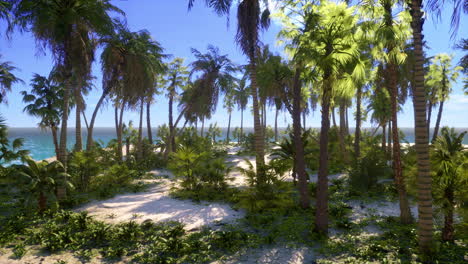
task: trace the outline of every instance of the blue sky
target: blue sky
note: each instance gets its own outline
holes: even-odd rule
[[[205,51],[208,44],[218,46],[223,54],[227,54],[237,64],[246,64],[246,59],[234,42],[236,23],[235,12],[231,16],[231,24],[227,27],[226,18],[217,16],[202,4],[205,1],[199,0],[191,12],[187,12],[187,0],[114,0],[113,3],[125,12],[130,29],[134,31],[145,29],[151,32],[153,38],[161,43],[166,53],[179,57],[185,58],[188,64],[193,58],[189,48],[195,48],[201,51]],[[47,76],[53,65],[51,55],[47,50],[44,55],[38,51],[32,35],[28,33],[22,34],[15,32],[10,40],[6,40],[3,32],[0,38],[0,52],[3,60],[11,61],[19,70],[15,74],[26,82],[24,84],[16,84],[12,92],[7,95],[8,105],[0,104],[0,112],[7,120],[7,124],[12,127],[32,127],[39,123],[37,119],[29,116],[21,111],[24,107],[20,91],[29,89],[29,83],[34,73]],[[430,16],[427,20],[424,29],[426,42],[430,48],[427,52],[429,56],[444,52],[454,55],[457,63],[462,56],[461,52],[452,48],[455,42],[463,36],[468,36],[467,17],[462,17],[457,39],[450,39],[449,25],[450,19],[450,10],[446,9],[442,15],[442,21],[436,23]],[[468,96],[464,96],[462,90],[462,83],[461,78],[453,87],[453,92],[450,99],[444,109],[442,124],[457,127],[468,127],[468,119],[466,115],[468,108]],[[152,107],[152,125],[157,126],[167,122],[168,114],[167,99],[163,96],[158,96],[156,102]],[[101,93],[101,78],[100,65],[96,61],[93,71],[96,77],[95,88],[86,98],[88,120]],[[96,121],[96,127],[110,127],[114,125],[113,109],[109,104],[99,114]],[[399,115],[399,126],[404,127],[410,127],[414,125],[411,100],[409,100]],[[262,35],[262,42],[269,45],[276,51],[280,51],[281,47],[276,47],[276,36],[280,28],[273,22],[271,28]],[[217,122],[219,126],[227,126],[227,112],[219,105],[217,111],[210,122]],[[320,112],[316,111],[307,117],[307,125],[316,127],[320,125]],[[279,116],[279,126],[286,126],[290,121],[289,114],[285,113]],[[232,126],[240,126],[240,112],[233,112]],[[125,120],[138,120],[138,114],[134,112],[125,112]],[[253,126],[253,120],[248,112],[244,116],[244,126]],[[274,119],[274,109],[268,112],[267,123],[273,125]],[[69,121],[71,127],[74,123],[74,112]],[[5,24],[0,22],[0,31],[4,31]],[[365,122],[363,126],[371,126],[370,122]]]

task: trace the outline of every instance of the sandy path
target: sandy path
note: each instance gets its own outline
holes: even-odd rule
[[[178,221],[185,224],[186,230],[191,230],[198,229],[203,226],[213,226],[220,223],[230,223],[240,218],[244,218],[244,212],[233,210],[228,204],[212,203],[195,203],[189,200],[181,200],[175,199],[169,196],[171,184],[170,180],[162,179],[157,181],[160,183],[146,192],[119,195],[111,199],[102,201],[97,201],[84,205],[75,211],[88,211],[90,215],[100,220],[110,223],[117,223],[131,220],[140,223],[148,219],[156,222],[165,221]]]

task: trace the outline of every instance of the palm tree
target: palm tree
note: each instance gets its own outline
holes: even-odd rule
[[[260,122],[259,101],[257,78],[257,61],[259,41],[259,31],[268,27],[270,22],[269,17],[270,13],[268,9],[268,4],[266,1],[254,0],[240,0],[237,6],[237,28],[236,41],[244,54],[248,56],[249,60],[249,71],[251,86],[250,84],[253,108],[255,141],[256,165],[257,175],[263,178],[265,165],[264,156],[264,141],[263,130]],[[222,15],[229,15],[230,8],[233,2],[232,0],[205,0],[205,4],[214,9],[217,14]],[[189,0],[189,9],[193,6],[195,0]],[[265,4],[263,11],[261,8],[261,1]]]
[[[0,116],[0,168],[2,168],[2,164],[8,163],[12,161],[20,160],[24,160],[29,154],[29,150],[23,150],[22,148],[24,144],[24,140],[21,138],[14,139],[11,143],[8,137],[8,129],[2,116]]]
[[[435,127],[432,139],[432,143],[437,139],[438,133],[441,120],[444,103],[448,98],[452,90],[452,83],[456,81],[462,68],[458,66],[453,68],[451,65],[452,58],[454,57],[447,54],[438,54],[432,59],[427,73],[426,84],[433,93],[432,99],[432,103],[439,104],[439,108]]]
[[[237,104],[238,108],[241,112],[240,136],[238,137],[239,144],[241,140],[242,142],[243,134],[243,114],[247,107],[250,90],[249,92],[249,86],[247,86],[247,76],[244,74],[242,78],[239,80],[239,84],[235,87],[234,94],[234,100]]]
[[[435,169],[435,175],[434,179],[436,183],[435,192],[436,201],[441,204],[444,214],[444,227],[442,231],[442,240],[453,242],[454,238],[453,216],[457,198],[457,194],[462,193],[465,179],[464,180],[462,174],[467,172],[468,163],[466,154],[464,152],[465,149],[462,143],[464,137],[467,132],[457,134],[453,128],[443,127],[441,131],[441,135],[434,140],[434,152],[433,157]]]
[[[413,104],[415,119],[415,147],[417,155],[418,178],[418,235],[419,247],[423,253],[429,253],[431,249],[433,233],[433,218],[432,201],[431,186],[432,182],[430,173],[429,152],[428,132],[427,127],[427,114],[426,109],[427,103],[424,82],[424,65],[423,42],[423,36],[422,32],[424,23],[422,7],[422,0],[412,0],[408,2],[412,20],[411,24],[413,36],[414,58],[414,80],[412,84]]]
[[[313,65],[314,69],[320,73],[322,113],[320,137],[320,153],[318,179],[316,195],[317,202],[316,209],[316,220],[315,224],[316,230],[326,234],[328,229],[328,148],[330,121],[330,110],[334,81],[345,69],[346,64],[358,55],[359,51],[357,45],[351,37],[354,33],[356,28],[357,18],[353,15],[354,9],[349,7],[344,3],[337,4],[323,0],[319,6],[314,3],[305,1],[301,3],[294,1],[289,1],[288,6],[303,17],[304,27],[300,28],[292,22],[285,23],[287,27],[282,33],[283,38],[293,38],[293,45],[287,48],[296,53],[296,58],[301,60],[308,64]]]
[[[49,128],[51,131],[56,154],[57,156],[59,152],[59,146],[57,132],[60,123],[62,112],[61,106],[63,101],[63,87],[53,81],[51,77],[47,78],[34,73],[31,83],[32,88],[30,94],[26,91],[22,91],[23,99],[23,103],[29,103],[24,109],[24,111],[31,115],[42,119],[41,120],[38,126],[45,129]]]
[[[235,103],[234,99],[234,95],[235,87],[239,85],[238,84],[239,80],[235,79],[232,83],[228,89],[224,98],[223,104],[227,111],[229,115],[228,121],[228,125],[226,137],[226,142],[230,144],[230,135],[231,121],[232,111],[233,113]]]
[[[151,39],[149,32],[145,30],[135,32],[131,32],[121,26],[115,36],[107,42],[101,57],[101,61],[103,74],[103,96],[101,96],[100,102],[104,101],[104,96],[108,93],[112,95],[114,99],[116,122],[116,129],[119,148],[117,150],[120,158],[122,155],[122,146],[123,112],[126,107],[134,108],[144,103],[144,98],[154,89],[157,75],[164,70],[164,66],[161,61],[164,56],[162,53],[163,50],[159,43]],[[93,128],[97,108],[92,117],[90,128]],[[137,154],[141,156],[142,146],[139,146]],[[137,143],[141,145],[141,139]],[[142,125],[139,129],[142,130]]]
[[[188,78],[189,71],[184,65],[184,59],[180,58],[175,58],[172,62],[167,65],[166,82],[168,84],[167,89],[167,93],[166,95],[169,99],[168,105],[169,109],[169,138],[173,138],[170,143],[166,149],[166,156],[175,149],[175,128],[173,116],[174,101],[177,100],[178,90],[186,85]]]
[[[7,61],[2,61],[4,62],[0,62],[0,103],[5,102],[6,100],[6,93],[10,91],[11,91],[12,85],[15,83],[21,82],[23,81],[13,74],[13,71],[17,70],[17,68],[13,66],[11,62]],[[0,61],[1,59],[1,54],[0,56]]]
[[[375,22],[375,39],[378,41],[374,43],[374,49],[377,49],[376,56],[378,60],[385,64],[384,70],[385,86],[390,93],[391,113],[391,130],[393,144],[391,144],[393,161],[393,169],[395,182],[399,197],[400,211],[400,218],[403,223],[412,223],[412,218],[405,187],[402,173],[401,156],[399,137],[397,114],[399,109],[399,104],[398,99],[402,98],[403,91],[398,87],[399,73],[399,64],[403,64],[406,58],[404,51],[406,41],[409,37],[409,30],[407,21],[404,20],[404,16],[395,17],[393,8],[395,2],[392,0],[382,0],[373,6],[373,13],[378,18],[383,17]]]
[[[66,173],[65,168],[59,161],[54,161],[50,163],[46,160],[39,162],[37,162],[28,156],[25,160],[27,165],[13,165],[15,169],[13,173],[15,177],[19,178],[23,182],[22,186],[26,191],[29,197],[37,199],[38,207],[40,213],[44,212],[47,207],[47,202],[48,198],[55,198],[55,194],[59,186],[66,186],[73,189],[73,185],[69,181],[70,175]]]
[[[239,70],[226,55],[221,55],[219,50],[220,49],[209,44],[208,48],[208,52],[204,54],[195,49],[191,50],[196,59],[190,65],[192,69],[190,75],[199,74],[198,78],[193,83],[193,88],[203,95],[198,98],[198,106],[200,106],[198,110],[192,109],[192,113],[198,113],[198,117],[204,122],[205,118],[209,118],[216,109],[218,101],[219,95],[228,93],[232,88],[235,81],[233,74]]]
[[[117,12],[122,14],[123,12],[111,4],[109,0],[67,0],[59,1],[37,0],[21,0],[15,4],[13,13],[15,18],[15,24],[19,26],[22,31],[31,31],[34,35],[40,48],[49,48],[52,52],[57,65],[63,65],[65,74],[63,105],[63,110],[61,125],[60,146],[58,158],[66,167],[67,161],[67,151],[66,147],[67,139],[68,112],[70,99],[72,91],[72,78],[74,70],[76,70],[75,64],[83,65],[75,60],[87,59],[83,57],[78,58],[74,52],[81,47],[73,46],[80,42],[75,38],[86,39],[87,34],[105,35],[112,34],[114,23],[108,12]],[[59,191],[59,198],[65,197],[65,189],[61,188]],[[85,29],[83,32],[79,29]]]

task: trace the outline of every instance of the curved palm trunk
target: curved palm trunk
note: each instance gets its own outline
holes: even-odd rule
[[[103,92],[97,103],[92,115],[88,129],[87,139],[87,143],[86,147],[88,151],[90,149],[92,148],[94,144],[93,135],[93,131],[96,118],[99,110],[108,94],[110,90],[107,89],[103,91]],[[118,127],[116,124],[116,128]]]
[[[329,156],[328,147],[330,123],[330,111],[331,91],[332,89],[330,81],[331,72],[326,72],[324,75],[324,81],[322,99],[321,127],[320,136],[320,151],[318,176],[316,196],[316,206],[315,219],[316,217],[315,227],[317,231],[324,234],[328,234],[328,164],[328,154]]]
[[[57,131],[57,127],[54,123],[52,126],[51,124],[51,130],[53,141],[56,157],[58,157],[59,153],[59,147]]]
[[[398,96],[397,79],[397,74],[396,65],[392,63],[389,63],[388,68],[388,75],[391,94],[392,123],[393,151],[393,169],[395,182],[398,193],[399,198],[400,214],[400,219],[402,223],[407,224],[412,223],[412,218],[405,186],[403,177],[402,173],[401,160],[401,152],[400,148],[398,128],[397,119],[397,100]]]
[[[422,33],[423,21],[422,17],[423,13],[421,10],[422,0],[412,0],[410,4],[412,20],[411,24],[413,31],[413,36],[414,54],[415,58],[414,65],[413,102],[415,117],[415,145],[417,156],[418,175],[417,179],[418,185],[418,236],[419,246],[422,252],[429,253],[431,250],[433,235],[433,219],[432,200],[431,187],[432,181],[430,173],[429,152],[429,148],[426,117],[426,107],[427,103],[424,84],[424,71],[423,66],[424,62],[423,47],[423,37]]]
[[[308,191],[307,172],[306,174],[305,166],[304,145],[302,141],[301,120],[301,107],[300,109],[301,95],[300,70],[297,68],[294,80],[294,87],[293,112],[293,116],[294,142],[295,152],[294,159],[296,170],[298,176],[299,184],[300,206],[304,209],[310,207],[310,199]]]
[[[433,143],[436,139],[437,138],[440,126],[441,119],[444,105],[444,101],[441,101],[439,107],[437,118],[433,134],[432,139],[432,141]]]
[[[139,126],[137,144],[138,144],[137,149],[137,160],[141,160],[143,157],[143,120],[144,104],[144,100],[142,97],[140,104],[140,111]]]
[[[230,134],[231,118],[232,113],[230,111],[229,113],[229,117],[228,124],[227,133],[226,142],[229,143],[230,143],[230,137],[229,139]]]
[[[360,150],[361,130],[361,116],[362,118],[361,107],[362,87],[358,85],[357,89],[356,100],[356,121],[355,134],[354,149],[356,160],[359,160],[360,156]]]
[[[147,127],[148,139],[151,145],[152,143],[153,145],[153,139],[151,123],[150,110],[151,106],[151,102],[149,99],[147,102],[146,109]]]
[[[257,175],[259,182],[263,183],[265,180],[265,174],[264,170],[265,165],[264,154],[264,139],[263,130],[260,121],[260,117],[258,97],[257,72],[255,61],[255,56],[252,54],[250,57],[250,69],[251,89],[253,105],[254,123],[254,131],[255,141],[254,141],[256,156],[256,169]]]

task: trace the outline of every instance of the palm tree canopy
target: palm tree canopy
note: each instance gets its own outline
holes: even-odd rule
[[[233,74],[238,71],[238,67],[225,55],[220,54],[219,48],[209,45],[207,53],[202,53],[196,49],[192,49],[192,52],[196,59],[189,65],[192,69],[190,75],[199,74],[198,78],[193,82],[194,89],[204,96],[200,98],[207,107],[208,105],[210,113],[211,112],[215,111],[220,93],[226,93],[231,87],[234,80]]]
[[[39,125],[42,128],[49,127],[53,125],[57,127],[60,123],[62,112],[63,96],[64,90],[62,86],[53,81],[53,75],[49,76],[49,78],[36,74],[35,73],[31,81],[31,93],[24,91],[20,92],[23,96],[23,102],[28,103],[23,110],[29,114],[36,117],[41,118]]]
[[[6,100],[6,93],[10,91],[11,91],[12,85],[15,83],[21,82],[23,81],[13,74],[13,71],[17,70],[17,68],[13,66],[12,67],[12,63],[7,61],[2,61],[4,62],[0,62],[0,103],[5,102]],[[1,54],[0,56],[0,61],[1,59]]]
[[[112,34],[114,26],[114,22],[108,12],[114,12],[123,15],[123,11],[112,5],[109,0],[65,0],[59,1],[37,0],[20,0],[13,6],[14,24],[19,27],[21,31],[31,31],[42,48],[50,48],[55,58],[63,58],[67,41],[71,41],[71,34],[76,33],[79,28],[84,27],[88,31],[96,33],[100,35],[108,35]]]

